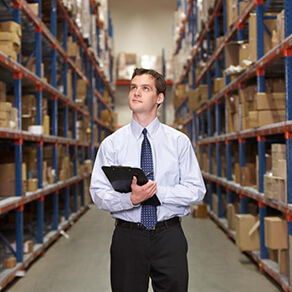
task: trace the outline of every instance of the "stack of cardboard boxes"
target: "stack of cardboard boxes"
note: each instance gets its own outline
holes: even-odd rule
[[[15,163],[3,163],[5,164],[0,164],[0,196],[2,197],[6,197],[15,196],[15,187],[16,183],[15,172]],[[22,195],[25,195],[27,184],[27,176],[26,163],[22,163]]]
[[[21,37],[22,33],[20,25],[12,21],[8,21],[4,22],[0,22],[0,51],[10,57],[15,61],[17,61],[17,56],[20,52],[21,48]]]
[[[280,274],[288,274],[288,231],[287,222],[283,219],[279,217],[265,217],[264,221],[265,227],[265,245],[269,251],[269,258],[278,263],[279,270]]]
[[[286,150],[286,144],[272,144],[272,149],[271,147],[272,152],[271,156],[272,162],[272,169],[264,175],[264,196],[270,199],[273,199],[287,203],[287,173]]]
[[[137,55],[134,53],[125,53],[121,52],[118,56],[117,75],[117,79],[120,80],[130,80],[134,70],[137,66]]]

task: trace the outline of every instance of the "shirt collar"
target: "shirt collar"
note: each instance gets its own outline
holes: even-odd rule
[[[146,127],[147,131],[147,135],[151,138],[155,138],[154,137],[160,125],[160,123],[157,117]],[[132,118],[131,121],[130,125],[133,133],[137,140],[138,139],[139,139],[142,134],[142,132],[144,128],[139,124]]]

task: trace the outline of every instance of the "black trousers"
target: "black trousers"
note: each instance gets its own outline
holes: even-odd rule
[[[188,286],[187,242],[180,223],[161,229],[152,231],[129,229],[118,226],[114,230],[111,247],[111,284],[113,292],[148,292],[149,278],[150,276],[154,292],[187,292]]]

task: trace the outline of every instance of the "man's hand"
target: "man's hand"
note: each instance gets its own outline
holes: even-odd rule
[[[132,192],[130,198],[133,205],[136,205],[152,197],[157,191],[157,185],[155,181],[150,180],[145,184],[143,186],[139,186],[137,183],[137,179],[134,175],[131,186]]]

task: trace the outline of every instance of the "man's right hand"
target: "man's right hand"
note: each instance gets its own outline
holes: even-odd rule
[[[150,180],[145,184],[143,186],[139,186],[137,183],[137,179],[134,175],[131,186],[132,192],[130,198],[133,205],[136,205],[152,197],[157,191],[157,185],[155,181]]]

